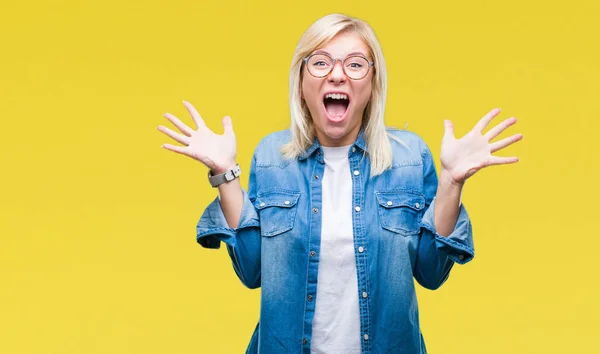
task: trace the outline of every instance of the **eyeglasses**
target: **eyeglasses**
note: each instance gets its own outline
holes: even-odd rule
[[[308,72],[313,76],[318,78],[322,78],[328,75],[333,69],[337,61],[341,61],[343,70],[346,76],[354,80],[359,80],[365,77],[368,73],[371,66],[374,66],[374,62],[368,60],[362,56],[350,56],[343,60],[339,59],[335,59],[326,54],[313,54],[303,59],[307,67]]]

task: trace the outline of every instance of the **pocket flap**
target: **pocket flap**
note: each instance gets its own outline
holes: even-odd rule
[[[398,192],[376,192],[376,195],[379,205],[385,208],[409,207],[415,210],[422,210],[425,206],[425,197],[419,194],[415,194],[404,191],[400,191]]]
[[[278,190],[276,191],[271,191],[262,193],[258,195],[255,201],[255,207],[259,210],[270,207],[279,207],[290,208],[296,205],[300,196],[300,192],[295,192]]]

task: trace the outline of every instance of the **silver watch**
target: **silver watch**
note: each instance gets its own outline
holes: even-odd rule
[[[216,187],[224,183],[229,182],[233,180],[241,175],[241,169],[238,163],[236,166],[228,171],[224,173],[212,176],[211,171],[208,172],[209,181],[212,187]]]

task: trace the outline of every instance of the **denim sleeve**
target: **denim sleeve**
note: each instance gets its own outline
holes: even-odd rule
[[[254,207],[255,193],[255,160],[253,157],[250,173],[248,191],[243,190],[243,206],[238,228],[229,227],[220,204],[219,197],[212,201],[204,211],[197,224],[196,229],[197,242],[204,248],[216,249],[220,248],[221,241],[225,243],[235,271],[242,283],[249,288],[254,289],[260,286],[261,250],[260,226],[258,214]]]
[[[425,204],[426,210],[421,221],[421,230],[414,273],[415,278],[423,287],[434,290],[440,287],[447,279],[454,263],[464,264],[472,260],[474,256],[474,250],[471,221],[464,205],[460,202],[460,210],[455,227],[451,234],[445,237],[438,234],[435,229],[434,222],[434,214],[435,200],[438,184],[438,179],[432,155],[427,145],[423,143],[422,153],[423,163]]]

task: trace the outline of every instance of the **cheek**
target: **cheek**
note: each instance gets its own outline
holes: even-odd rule
[[[303,79],[302,81],[301,88],[301,95],[304,100],[307,100],[308,97],[310,97],[310,88],[308,82],[307,84],[307,80]]]
[[[318,82],[317,84],[314,80],[308,79],[303,79],[301,87],[301,97],[306,101],[308,105],[313,105],[317,94],[318,94]]]
[[[372,91],[372,86],[370,82],[369,81],[357,87],[357,92],[359,92],[359,105],[365,107],[370,99]]]
[[[304,99],[306,98],[305,92],[306,90],[306,83],[304,79],[300,79],[302,80],[301,83],[301,98]]]

